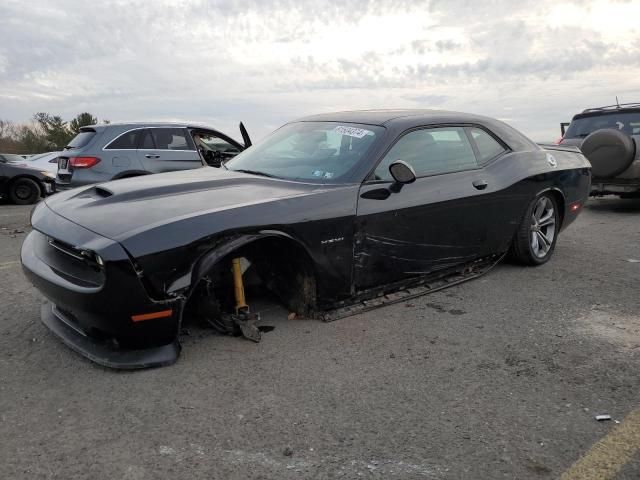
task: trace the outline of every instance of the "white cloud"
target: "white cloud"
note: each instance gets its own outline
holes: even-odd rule
[[[625,1],[560,2],[556,0],[492,1],[329,0],[143,1],[32,1],[26,9],[22,1],[6,0],[0,7],[4,27],[0,31],[0,117],[24,121],[37,111],[47,111],[69,117],[86,110],[110,120],[177,119],[205,122],[235,135],[237,122],[243,119],[257,138],[285,122],[303,114],[356,108],[431,107],[470,111],[509,119],[512,124],[537,139],[547,140],[557,137],[557,124],[583,108],[613,102],[615,94],[627,101],[640,100],[640,30],[637,26],[640,2]]]

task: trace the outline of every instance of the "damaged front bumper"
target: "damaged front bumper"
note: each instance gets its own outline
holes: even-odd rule
[[[179,298],[163,301],[152,300],[126,252],[118,243],[100,236],[57,215],[42,203],[34,212],[32,219],[34,229],[24,241],[21,253],[23,269],[27,277],[49,301],[42,307],[41,316],[43,323],[67,345],[91,360],[103,366],[121,369],[135,369],[167,365],[176,362],[180,352],[178,337],[183,300]]]
[[[41,309],[41,320],[47,327],[69,347],[97,364],[111,368],[129,370],[165,366],[175,363],[180,353],[180,346],[177,340],[165,345],[140,349],[116,349],[109,341],[100,341],[96,338],[90,336],[76,325],[73,320],[51,303],[45,302]]]

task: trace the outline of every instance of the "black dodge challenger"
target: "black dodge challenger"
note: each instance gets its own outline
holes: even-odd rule
[[[116,368],[139,368],[171,364],[181,352],[178,338],[184,318],[205,318],[211,325],[252,336],[241,281],[250,273],[292,312],[329,320],[473,278],[506,255],[527,266],[545,263],[552,255],[560,231],[575,220],[589,194],[591,174],[588,161],[573,147],[541,147],[501,121],[476,115],[430,110],[380,110],[314,115],[288,124],[222,166],[121,180],[57,194],[38,205],[32,215],[33,230],[25,240],[20,254],[25,273],[49,301],[42,306],[42,321],[68,345],[99,364]]]

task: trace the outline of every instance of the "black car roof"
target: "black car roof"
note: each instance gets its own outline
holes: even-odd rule
[[[304,117],[296,121],[333,121],[349,123],[356,123],[385,126],[392,124],[402,124],[406,127],[422,125],[426,123],[484,123],[489,119],[486,117],[466,113],[442,110],[422,109],[383,109],[375,110],[346,111],[320,114]]]
[[[400,132],[409,129],[426,125],[449,124],[476,124],[485,126],[498,135],[512,150],[534,149],[538,147],[525,136],[508,125],[498,120],[488,117],[473,114],[443,110],[419,109],[392,109],[388,110],[374,110],[346,111],[314,115],[301,118],[295,121],[300,122],[318,121],[352,123],[384,126],[395,132]]]

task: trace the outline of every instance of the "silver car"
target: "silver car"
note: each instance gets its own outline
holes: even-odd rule
[[[180,123],[122,123],[82,127],[78,134],[59,155],[56,182],[57,189],[65,189],[112,180],[156,173],[199,168],[208,165],[217,167],[252,144],[244,126],[240,124],[244,145],[222,133],[212,129],[196,125]]]

